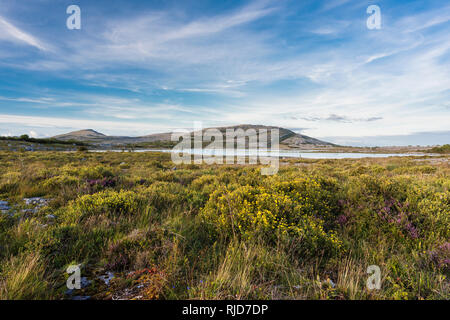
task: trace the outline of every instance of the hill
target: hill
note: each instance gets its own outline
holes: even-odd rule
[[[92,129],[84,129],[86,130],[81,130],[59,135],[52,137],[55,139],[64,141],[71,140],[80,140],[101,139],[107,137],[107,136]]]
[[[108,136],[91,129],[85,129],[55,136],[53,138],[64,141],[78,141],[87,142],[98,147],[114,147],[134,145],[136,147],[170,147],[173,143],[171,140],[172,132],[152,134],[138,137],[120,136]],[[257,137],[260,129],[266,129],[269,134],[271,129],[279,129],[280,142],[281,148],[286,148],[321,147],[334,146],[333,144],[300,134],[294,132],[288,129],[279,127],[258,125],[242,124],[240,125],[224,127],[205,128],[203,131],[210,129],[217,129],[224,134],[224,141],[227,129],[231,129],[235,130],[240,129],[246,131],[250,129],[254,129]]]

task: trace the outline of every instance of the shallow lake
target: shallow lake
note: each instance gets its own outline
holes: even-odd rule
[[[396,157],[415,156],[421,156],[426,155],[421,153],[393,153],[389,154],[377,153],[339,153],[319,152],[312,150],[304,150],[300,151],[292,150],[281,150],[277,152],[266,150],[246,150],[242,149],[232,150],[210,149],[188,149],[183,151],[185,153],[197,155],[202,154],[206,156],[218,156],[226,154],[232,156],[248,156],[271,157],[299,158],[316,159],[339,159],[376,158]],[[132,152],[162,152],[166,153],[177,152],[177,151],[165,149],[139,149]],[[94,152],[123,152],[123,150],[91,150]],[[128,152],[126,149],[124,152]]]

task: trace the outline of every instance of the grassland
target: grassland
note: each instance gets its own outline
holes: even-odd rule
[[[449,299],[450,237],[450,185],[448,156],[418,161],[413,157],[402,158],[346,160],[317,160],[291,159],[284,162],[276,176],[261,176],[258,166],[173,165],[168,154],[151,153],[17,152],[0,152],[0,200],[7,201],[10,209],[0,213],[0,299],[69,299],[74,296],[88,296],[92,299]],[[66,285],[68,265],[81,265],[81,275],[92,282],[84,288],[68,296]],[[378,265],[381,270],[381,289],[369,291],[366,286],[368,265]],[[37,207],[22,199],[39,197],[50,200]],[[115,276],[107,285],[100,277],[109,272]]]

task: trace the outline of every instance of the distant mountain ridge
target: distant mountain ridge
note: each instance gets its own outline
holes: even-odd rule
[[[135,137],[123,136],[108,136],[91,129],[85,129],[55,136],[52,138],[65,141],[80,141],[103,147],[110,147],[134,144],[150,143],[155,142],[170,142],[171,138],[172,132],[152,134],[148,135]],[[203,131],[210,129],[216,129],[223,133],[225,138],[226,129],[242,129],[246,131],[249,129],[254,129],[257,136],[260,129],[266,129],[269,134],[271,129],[279,129],[280,144],[282,147],[293,148],[298,148],[316,146],[326,147],[329,146],[334,146],[334,144],[317,139],[304,135],[296,133],[288,129],[274,126],[253,125],[247,124],[242,124],[240,125],[224,127],[205,128]]]

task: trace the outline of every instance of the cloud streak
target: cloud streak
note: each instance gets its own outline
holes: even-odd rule
[[[31,35],[21,30],[0,16],[0,28],[2,31],[0,34],[0,40],[9,41],[17,43],[26,44],[34,47],[38,49],[43,51],[47,51],[47,49],[43,43],[39,40]]]

